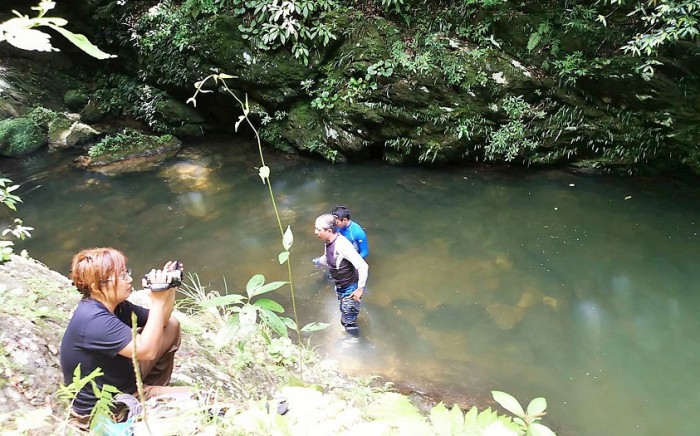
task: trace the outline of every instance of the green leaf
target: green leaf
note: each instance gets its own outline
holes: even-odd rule
[[[460,408],[455,404],[450,411],[450,419],[452,431],[452,434],[457,434],[461,429],[461,427],[464,421],[464,417],[462,412]]]
[[[556,436],[556,434],[550,429],[546,426],[542,424],[536,423],[535,423],[531,425],[531,432],[532,436]]]
[[[311,332],[318,331],[322,330],[326,328],[331,324],[327,323],[312,322],[302,327],[301,332]]]
[[[533,32],[530,36],[527,45],[527,50],[530,52],[538,45],[541,40],[541,36],[539,32]]]
[[[281,317],[282,320],[288,328],[293,330],[297,330],[297,326],[296,322],[292,319],[288,317]]]
[[[214,345],[216,349],[220,349],[227,345],[232,339],[237,331],[239,327],[239,319],[238,315],[234,315],[228,319],[228,321],[226,325],[218,331],[214,341]]]
[[[539,397],[532,400],[529,404],[527,408],[527,415],[531,418],[537,417],[543,415],[547,407],[547,404],[545,398]]]
[[[425,424],[425,420],[418,409],[410,401],[406,396],[396,393],[387,392],[382,394],[366,409],[368,415],[378,421],[390,423],[401,423],[405,425],[416,425]],[[420,432],[415,433],[420,435]]]
[[[226,306],[232,304],[237,304],[243,302],[245,299],[245,297],[239,294],[232,294],[228,295],[217,297],[207,300],[201,301],[198,303],[203,307],[207,307]]]
[[[283,251],[285,252],[281,252],[278,256],[278,259],[280,264],[283,264],[288,261],[290,254],[290,252],[288,251]]]
[[[280,313],[284,312],[284,309],[280,304],[273,300],[269,299],[259,299],[252,305],[259,307],[265,308],[270,310],[274,312]]]
[[[76,34],[58,26],[47,24],[47,26],[55,30],[61,34],[72,43],[87,54],[100,60],[117,57],[116,56],[104,52],[94,45],[82,34]]]
[[[270,327],[281,336],[287,337],[288,335],[287,327],[280,317],[273,312],[267,309],[261,308],[260,312],[260,316],[269,327]]]
[[[499,403],[502,407],[515,415],[521,418],[525,416],[525,412],[519,402],[512,396],[504,392],[498,391],[491,391],[492,395],[495,401]]]
[[[255,306],[251,305],[244,305],[241,309],[239,316],[239,321],[241,326],[246,326],[255,325],[257,322],[257,317],[258,311]]]
[[[465,427],[467,427],[476,423],[476,421],[478,413],[478,409],[474,406],[465,414],[464,421]]]
[[[291,230],[290,226],[288,226],[284,234],[283,239],[283,245],[285,249],[285,250],[289,250],[291,247],[293,243],[293,234]]]
[[[433,425],[434,433],[441,435],[443,434],[448,435],[454,434],[450,417],[450,413],[441,401],[435,406],[431,409],[429,417],[430,421]]]
[[[251,298],[258,295],[273,291],[289,283],[290,282],[284,281],[274,281],[276,282],[271,282],[265,285],[254,290],[250,296]]]
[[[246,291],[249,298],[251,298],[255,290],[263,285],[265,281],[265,277],[260,274],[256,274],[251,277],[248,282],[246,286]]]

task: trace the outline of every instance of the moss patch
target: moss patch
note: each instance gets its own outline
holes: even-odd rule
[[[47,144],[47,138],[42,129],[31,120],[27,118],[14,118],[0,121],[0,155],[11,157],[24,155],[32,152]]]

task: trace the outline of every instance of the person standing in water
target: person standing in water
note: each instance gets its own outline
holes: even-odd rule
[[[335,216],[331,214],[323,214],[315,220],[315,235],[324,242],[325,250],[324,260],[328,266],[329,273],[335,285],[335,289],[341,315],[341,323],[347,332],[354,337],[359,336],[358,318],[361,300],[368,276],[368,265],[355,249],[348,239],[339,233]]]
[[[369,253],[369,250],[366,233],[360,225],[350,219],[350,212],[346,206],[337,205],[331,213],[336,218],[336,224],[341,235],[348,239],[363,259],[366,259]]]

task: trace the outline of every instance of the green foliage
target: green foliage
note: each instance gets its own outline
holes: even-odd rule
[[[486,85],[488,78],[482,60],[485,56],[485,51],[481,49],[471,49],[442,33],[423,33],[419,32],[408,42],[396,41],[391,48],[392,59],[384,64],[390,66],[392,70],[385,70],[391,73],[400,68],[404,71],[422,78],[438,77],[445,81],[447,85],[457,87],[461,90],[467,92],[474,87]]]
[[[95,92],[95,101],[99,102],[100,111],[106,113],[119,113],[132,116],[136,119],[144,122],[155,131],[161,133],[173,133],[173,128],[169,126],[160,110],[159,105],[168,99],[168,94],[161,90],[148,84],[142,83],[128,76],[120,74],[98,76],[97,84],[99,89]]]
[[[46,132],[48,132],[49,138],[50,140],[54,132],[69,129],[72,123],[64,114],[39,106],[31,110],[26,116],[36,125]]]
[[[563,59],[552,61],[555,67],[561,84],[562,83],[569,86],[574,86],[579,78],[587,76],[590,74],[590,61],[584,57],[582,52],[578,51],[571,54],[567,54]]]
[[[538,47],[548,47],[551,55],[556,56],[559,51],[560,41],[558,37],[553,36],[550,23],[547,20],[546,22],[540,23],[536,31],[531,34],[528,40],[527,47],[528,52],[530,53]]]
[[[314,92],[315,96],[311,103],[311,107],[318,110],[331,109],[335,106],[335,102],[338,100],[339,96],[331,90],[319,90],[318,92]]]
[[[332,26],[327,23],[327,16],[339,6],[335,0],[290,0],[282,2],[275,0],[229,0],[236,16],[243,16],[245,23],[238,27],[244,38],[250,40],[255,48],[263,50],[272,50],[287,46],[291,47],[292,55],[306,65],[309,61],[310,49],[316,44],[326,46],[337,37]]]
[[[517,435],[519,427],[510,419],[504,416],[499,415],[494,411],[489,408],[479,411],[476,407],[472,407],[467,413],[463,413],[456,405],[451,409],[447,409],[441,402],[430,411],[430,420],[436,434],[465,435],[499,434],[506,435]]]
[[[338,150],[333,149],[321,140],[315,139],[308,141],[304,144],[303,149],[308,150],[308,151],[319,155],[330,162],[334,163],[338,160],[339,154]]]
[[[19,196],[12,193],[19,188],[19,185],[13,185],[11,180],[4,177],[0,177],[0,202],[13,211],[17,211],[17,204],[23,201]],[[25,226],[23,221],[19,218],[15,218],[13,223],[14,227],[7,226],[2,232],[3,238],[10,234],[16,239],[23,240],[32,236],[31,232],[35,228]],[[6,240],[0,240],[0,263],[10,260],[10,256],[14,251],[14,242]]]
[[[279,316],[285,310],[279,303],[267,298],[254,298],[261,295],[278,289],[289,282],[278,281],[265,284],[265,277],[259,274],[251,277],[246,286],[246,295],[226,293],[226,295],[206,299],[198,303],[204,307],[218,307],[222,308],[225,325],[217,334],[216,346],[220,348],[227,345],[235,338],[244,338],[254,332],[265,332],[258,328],[258,324],[264,325],[283,337],[288,337],[288,328],[297,329],[296,324],[293,319]],[[316,326],[305,326],[302,331],[316,330]],[[280,257],[280,263],[286,262],[288,257],[288,250],[286,255]]]
[[[17,185],[12,185],[12,180],[5,178],[0,178],[0,201],[13,211],[17,211],[16,207],[17,203],[22,201],[20,197],[11,193],[20,187]]]
[[[456,406],[449,409],[441,402],[431,409],[428,422],[406,396],[395,393],[382,393],[368,407],[368,417],[372,422],[385,424],[393,429],[411,429],[413,434],[454,435],[479,435],[492,434],[516,436],[522,435],[533,436],[549,436],[554,434],[550,429],[539,422],[545,413],[546,405],[544,398],[537,398],[532,401],[525,412],[515,399],[506,393],[494,391],[493,395],[495,400],[507,410],[515,415],[515,419],[500,414],[489,408],[479,411],[475,406],[465,413]]]
[[[263,323],[282,336],[287,337],[287,328],[293,328],[297,333],[297,339],[301,344],[301,333],[317,331],[326,328],[329,324],[313,322],[299,328],[291,264],[291,249],[294,239],[291,227],[284,229],[270,180],[270,169],[265,163],[261,140],[258,131],[248,117],[250,113],[250,108],[247,97],[242,102],[227,86],[225,81],[234,77],[225,73],[206,77],[195,84],[196,92],[187,102],[196,105],[196,97],[201,93],[206,91],[203,87],[209,79],[221,84],[224,90],[237,101],[243,111],[235,125],[236,131],[241,123],[245,121],[254,133],[257,142],[261,165],[258,170],[258,174],[263,184],[267,186],[269,195],[280,233],[283,250],[278,255],[279,264],[287,266],[288,282],[279,281],[265,284],[263,275],[253,275],[246,286],[247,298],[240,295],[225,295],[212,306],[223,306],[226,312],[226,306],[233,305],[231,311],[226,319],[226,326],[218,333],[219,343],[227,343],[233,334],[243,331],[257,329],[257,322],[258,316]],[[251,299],[256,296],[279,288],[285,284],[289,284],[292,304],[293,318],[283,318],[276,314],[285,311],[280,304],[268,299],[259,299],[251,304]]]
[[[135,10],[132,17],[128,11],[122,20],[129,26],[128,36],[121,36],[123,44],[131,45],[138,51],[140,63],[140,79],[146,79],[160,85],[170,85],[183,86],[197,80],[202,61],[199,53],[207,53],[209,49],[202,44],[202,39],[210,28],[212,20],[200,15],[211,9],[204,7],[201,11],[194,6],[195,1],[187,1],[182,5],[170,0],[164,0],[149,9],[146,14]]]
[[[43,126],[47,131],[49,125],[57,121],[65,119],[65,116],[57,112],[50,109],[39,106],[31,110],[26,116],[29,119],[38,126]]]
[[[70,110],[75,111],[79,111],[83,109],[87,104],[89,100],[89,96],[85,91],[77,89],[67,90],[63,98],[64,103]]]
[[[156,136],[148,135],[132,129],[125,129],[121,132],[113,135],[109,135],[88,149],[88,156],[92,157],[96,157],[107,154],[123,154],[127,153],[131,150],[141,150],[145,148],[155,148],[165,145],[173,140],[172,135],[166,135]]]
[[[524,100],[523,96],[516,97],[508,96],[502,101],[502,109],[508,119],[506,123],[489,132],[488,136],[484,149],[485,159],[490,160],[503,159],[510,162],[519,156],[523,156],[530,150],[534,150],[538,147],[540,142],[534,136],[527,127],[532,120],[544,117],[544,113],[533,108]]]
[[[493,398],[505,409],[517,417],[513,421],[524,429],[528,436],[554,436],[554,432],[546,426],[539,423],[541,419],[546,413],[547,404],[545,398],[539,397],[534,399],[529,403],[526,412],[516,399],[507,393],[499,391],[492,391]]]
[[[404,7],[404,0],[381,0],[381,5],[385,10],[389,11],[393,11],[399,14],[402,12],[402,7]]]
[[[644,24],[644,30],[638,34],[623,47],[625,51],[639,56],[643,55],[650,56],[657,54],[661,48],[685,40],[696,40],[700,32],[700,3],[696,0],[660,0],[662,1],[636,2],[634,9],[629,15],[638,17]],[[611,4],[616,2],[611,0]]]
[[[15,118],[0,120],[0,154],[6,156],[18,156],[26,154],[43,146],[48,142],[45,134],[39,126],[30,119],[22,117],[23,118]]]
[[[97,401],[90,414],[90,428],[93,432],[101,423],[113,421],[111,417],[111,411],[112,399],[115,394],[119,392],[116,387],[106,384],[100,389],[96,384],[95,379],[104,375],[102,368],[97,368],[89,374],[84,377],[81,376],[81,368],[79,363],[74,370],[72,382],[67,385],[61,384],[57,391],[57,396],[67,407],[69,413],[76,396],[84,388],[89,385],[97,399]]]
[[[45,17],[47,12],[55,7],[55,1],[42,0],[37,6],[30,8],[37,11],[37,17],[31,18],[27,15],[23,15],[16,11],[12,12],[17,16],[0,24],[0,42],[5,41],[18,48],[25,50],[46,51],[58,51],[49,41],[50,35],[34,28],[38,27],[47,27],[59,33],[77,47],[86,53],[98,59],[103,59],[115,57],[102,51],[91,43],[84,35],[71,32],[64,28],[67,23],[66,19],[55,17]]]
[[[389,77],[393,74],[394,68],[394,62],[390,60],[381,60],[367,67],[367,72],[365,78],[368,82],[372,77]]]

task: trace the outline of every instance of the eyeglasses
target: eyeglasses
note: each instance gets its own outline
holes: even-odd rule
[[[125,272],[121,273],[118,277],[120,280],[126,280],[131,276],[132,272],[133,271],[129,268],[127,268]],[[111,281],[114,280],[114,277],[110,277],[107,281]]]

